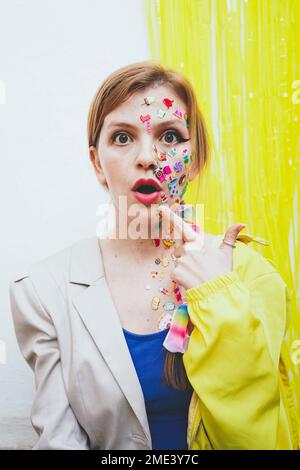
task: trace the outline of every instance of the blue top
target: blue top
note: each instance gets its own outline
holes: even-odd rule
[[[163,345],[164,340],[168,331],[168,328],[156,333],[146,334],[143,335],[130,332],[123,328],[123,332],[144,394],[146,409],[152,441],[152,448],[155,450],[174,450],[176,449],[187,450],[187,437],[188,409],[193,390],[191,385],[187,391],[179,391],[170,386],[162,385],[162,379],[166,350]]]

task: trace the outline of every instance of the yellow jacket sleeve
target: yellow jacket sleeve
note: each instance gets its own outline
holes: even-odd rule
[[[190,382],[199,398],[201,421],[198,428],[199,432],[198,448],[217,449],[275,449],[277,436],[280,407],[280,396],[278,367],[281,347],[286,327],[286,286],[278,272],[271,269],[250,277],[245,281],[237,271],[228,272],[212,280],[190,289],[185,292],[190,317],[194,327],[190,337],[188,348],[182,358]]]

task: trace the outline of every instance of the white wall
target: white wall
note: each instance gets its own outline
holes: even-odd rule
[[[94,235],[96,227],[96,208],[105,195],[99,186],[88,158],[86,134],[86,123],[89,104],[97,88],[105,77],[116,68],[137,61],[149,58],[146,19],[143,0],[0,0],[0,164],[0,205],[1,209],[0,254],[1,263],[0,280],[0,340],[5,341],[6,365],[0,351],[0,448],[30,447],[36,438],[29,421],[30,406],[34,392],[33,374],[21,355],[16,342],[9,308],[8,281],[23,267],[56,251],[81,238]]]

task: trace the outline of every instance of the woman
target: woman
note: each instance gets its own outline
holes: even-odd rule
[[[291,449],[297,446],[297,431],[293,423],[293,405],[291,401],[284,366],[280,358],[280,351],[287,325],[286,286],[274,266],[246,244],[255,238],[239,234],[244,225],[237,224],[229,228],[224,235],[211,235],[186,218],[183,196],[188,182],[202,172],[208,160],[209,148],[204,120],[198,108],[193,88],[183,75],[152,62],[143,62],[124,67],[110,75],[100,87],[91,104],[88,121],[89,153],[98,180],[110,193],[116,217],[113,229],[106,238],[99,236],[83,240],[39,262],[13,280],[10,285],[12,313],[20,349],[34,372],[37,390],[32,409],[32,423],[39,437],[34,449]]]

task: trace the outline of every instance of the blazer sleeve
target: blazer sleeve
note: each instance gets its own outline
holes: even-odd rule
[[[25,276],[19,280],[11,281],[9,285],[11,309],[18,345],[25,359],[33,371],[35,376],[36,392],[31,412],[31,418],[32,424],[39,437],[33,449],[43,450],[64,449],[74,450],[79,449],[89,449],[87,435],[78,422],[69,404],[65,390],[56,331],[50,316],[41,303],[30,276]]]
[[[187,290],[185,294],[188,305],[188,311],[194,328],[191,334],[187,351],[182,355],[188,378],[199,398],[201,421],[198,427],[200,447],[204,449],[276,449],[276,444],[280,404],[280,395],[278,367],[282,343],[286,327],[286,286],[279,274],[275,272],[264,273],[246,284],[236,271],[231,271],[198,286]]]

